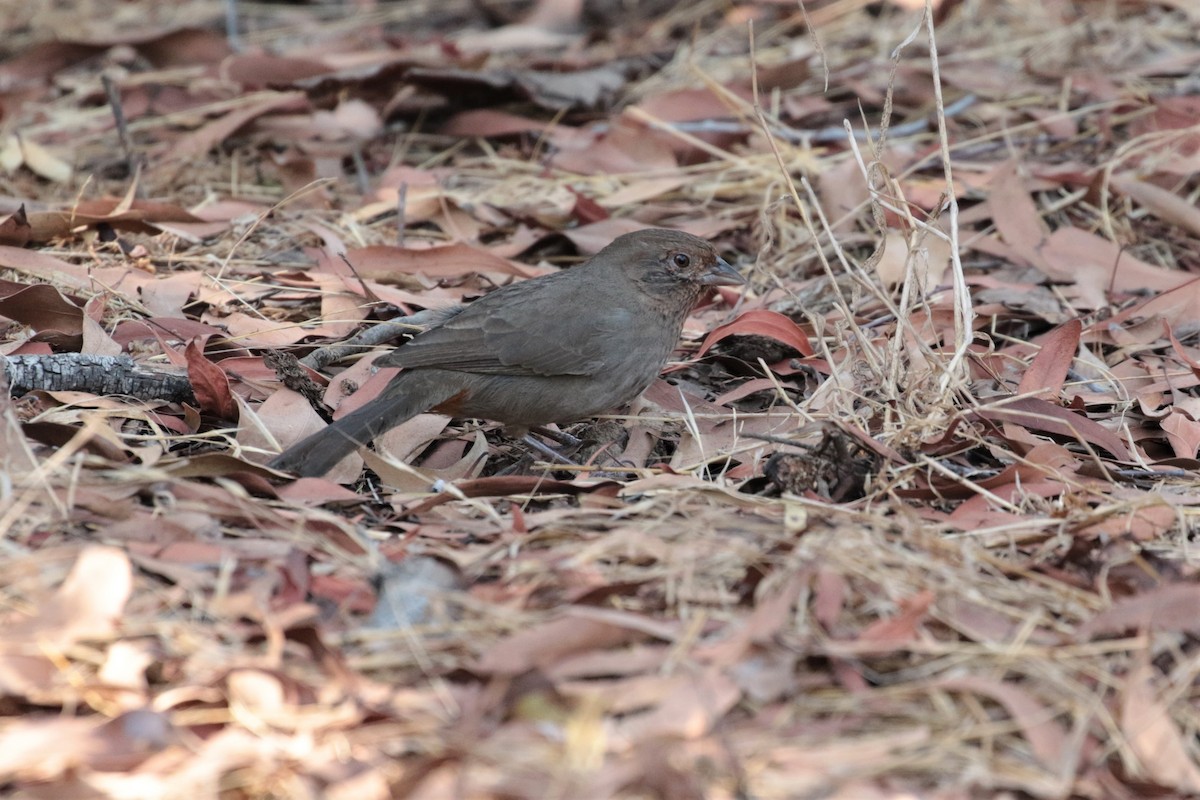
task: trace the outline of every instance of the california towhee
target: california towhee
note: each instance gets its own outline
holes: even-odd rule
[[[428,329],[374,362],[381,367],[404,367],[374,400],[282,452],[269,466],[307,476],[323,475],[355,448],[420,413],[430,411],[458,417],[483,418],[518,427],[573,421],[601,413],[635,398],[657,377],[679,338],[683,322],[707,286],[744,284],[744,280],[707,242],[689,234],[667,230],[643,230],[618,237],[588,261],[566,270],[506,286],[469,304],[451,309]]]

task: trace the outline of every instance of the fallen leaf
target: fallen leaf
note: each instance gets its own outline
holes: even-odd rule
[[[264,92],[257,96],[251,96],[246,104],[200,127],[171,144],[167,151],[173,159],[184,160],[203,156],[247,124],[259,117],[279,110],[302,110],[308,107],[307,99],[303,93],[296,92],[286,93]]]
[[[1052,233],[1039,248],[1039,269],[1055,281],[1068,285],[1069,296],[1075,297],[1080,308],[1100,308],[1107,305],[1109,292],[1169,291],[1193,280],[1194,276],[1185,272],[1168,270],[1138,259],[1118,245],[1092,233],[1073,227],[1063,227]]]
[[[20,147],[24,165],[38,175],[48,180],[58,183],[66,183],[71,180],[73,172],[71,165],[35,141],[20,137]]]
[[[717,669],[709,669],[695,675],[681,676],[671,682],[675,685],[662,694],[656,707],[647,713],[630,715],[617,723],[621,738],[635,745],[664,737],[698,738],[709,733],[741,699],[742,693],[735,681]]]
[[[203,410],[221,419],[235,421],[238,417],[237,405],[233,398],[230,388],[228,378],[223,370],[203,355],[202,351],[196,341],[191,341],[185,349],[189,378],[193,391]]]
[[[878,644],[881,649],[890,650],[902,647],[916,637],[918,627],[926,617],[936,597],[932,590],[926,589],[911,597],[900,600],[900,612],[892,617],[878,620],[861,631],[857,638],[859,642]]]
[[[1115,190],[1130,197],[1163,221],[1179,227],[1195,236],[1200,236],[1200,211],[1195,204],[1176,194],[1153,184],[1138,180],[1132,173],[1120,173],[1112,176],[1110,184]]]
[[[1063,770],[1063,759],[1067,741],[1067,731],[1055,719],[1057,713],[1052,707],[1036,698],[1030,691],[1009,681],[1002,681],[979,675],[967,675],[935,681],[934,685],[941,689],[969,692],[989,697],[1003,707],[1017,724],[1035,756],[1045,768],[1057,774]]]
[[[1082,327],[1081,320],[1072,320],[1041,337],[1039,350],[1023,376],[1018,387],[1018,394],[1031,394],[1049,400],[1057,399],[1063,388],[1063,383],[1078,351]]]
[[[84,317],[82,309],[67,299],[53,286],[46,284],[26,285],[0,281],[0,315],[28,326],[37,332],[55,331],[73,336],[82,335]]]
[[[627,644],[641,638],[637,632],[605,621],[580,619],[573,616],[565,616],[545,622],[508,636],[484,652],[476,667],[481,672],[488,674],[517,675],[534,668],[549,668],[561,659],[587,651],[612,648]]]
[[[1200,792],[1200,771],[1190,753],[1182,731],[1171,715],[1170,709],[1153,686],[1154,673],[1144,654],[1125,679],[1122,695],[1120,726],[1125,739],[1138,760],[1142,773],[1158,784],[1175,790],[1192,794]]]
[[[1152,589],[1131,597],[1119,599],[1109,608],[1087,620],[1076,630],[1076,638],[1081,641],[1087,641],[1102,635],[1154,630],[1181,632],[1193,634],[1200,633],[1200,615],[1195,614],[1200,605],[1200,586],[1189,583],[1173,583]]]
[[[812,356],[814,351],[804,331],[793,321],[780,313],[763,309],[755,309],[742,314],[733,321],[715,329],[707,335],[696,354],[697,358],[703,356],[714,344],[731,335],[757,335],[764,336],[789,346],[805,356]]]
[[[1134,460],[1125,441],[1120,436],[1085,416],[1039,398],[1017,398],[983,406],[969,414],[971,416],[1003,423],[1009,423],[1033,430],[1052,434],[1082,443],[1101,447],[1121,460]]]

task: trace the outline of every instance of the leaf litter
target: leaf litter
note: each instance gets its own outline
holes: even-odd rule
[[[932,5],[936,54],[919,3],[484,3],[420,2],[342,7],[241,6],[237,38],[198,4],[99,3],[71,16],[35,3],[8,18],[0,81],[0,345],[5,356],[131,355],[140,366],[188,374],[197,404],[39,389],[0,401],[0,687],[0,785],[15,796],[885,798],[1180,796],[1197,792],[1194,519],[1200,500],[1200,289],[1198,25],[1188,3]],[[391,319],[476,298],[496,286],[569,266],[623,231],[670,226],[710,238],[751,280],[746,292],[716,291],[690,317],[679,357],[633,409],[575,427],[577,467],[545,465],[483,424],[425,416],[395,430],[332,477],[286,482],[261,465],[282,444],[325,422],[263,359],[280,348],[302,356]],[[318,378],[329,407],[380,388],[368,341]]]

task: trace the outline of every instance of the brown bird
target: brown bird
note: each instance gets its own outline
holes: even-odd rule
[[[375,399],[283,452],[269,466],[307,476],[320,476],[359,446],[420,413],[431,411],[457,417],[490,419],[515,428],[578,420],[599,414],[634,399],[656,378],[678,341],[684,321],[707,286],[744,284],[744,280],[707,242],[689,234],[667,230],[643,230],[618,237],[589,260],[569,269],[503,287],[469,304],[451,309],[428,329],[374,362],[381,367],[403,367]]]

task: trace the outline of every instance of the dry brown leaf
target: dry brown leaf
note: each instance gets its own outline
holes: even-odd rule
[[[517,675],[535,668],[549,669],[561,659],[592,650],[619,647],[641,638],[637,631],[604,620],[580,618],[570,614],[526,629],[502,640],[487,650],[478,661],[477,669],[485,674]]]
[[[1134,632],[1141,630],[1159,630],[1195,633],[1200,632],[1200,620],[1195,613],[1195,609],[1200,606],[1200,585],[1175,583],[1162,586],[1115,602],[1111,608],[1101,612],[1085,622],[1077,629],[1076,637],[1084,641],[1101,635]]]
[[[250,103],[198,128],[170,145],[168,154],[172,159],[185,160],[203,156],[246,125],[259,117],[273,112],[287,110],[304,110],[308,102],[302,93],[270,93],[263,94]]]
[[[763,309],[755,309],[742,314],[733,321],[715,329],[707,335],[696,354],[697,358],[702,357],[714,344],[731,335],[755,335],[767,337],[791,347],[804,356],[814,356],[814,351],[805,332],[793,321],[780,313]]]
[[[1112,176],[1110,184],[1115,190],[1130,197],[1163,221],[1177,226],[1196,236],[1200,236],[1200,209],[1194,204],[1174,193],[1153,184],[1139,180],[1130,173],[1122,173]]]
[[[2,169],[7,173],[12,173],[19,169],[23,162],[24,158],[22,151],[20,139],[17,136],[13,135],[0,140],[0,169]]]
[[[560,150],[550,158],[554,166],[563,170],[586,175],[659,173],[674,171],[679,165],[675,152],[677,141],[661,131],[651,129],[632,119],[622,117],[602,132],[590,132],[587,137],[576,137],[571,140],[557,139]]]
[[[1134,292],[1148,290],[1166,292],[1179,287],[1193,279],[1189,274],[1167,270],[1137,259],[1119,246],[1096,235],[1073,227],[1064,227],[1053,232],[1039,250],[1041,270],[1055,281],[1069,284],[1070,295],[1076,298],[1078,306],[1085,309],[1098,308],[1107,305],[1109,292]]]
[[[1087,417],[1038,398],[1018,398],[998,404],[986,406],[974,412],[973,416],[1002,423],[1017,425],[1033,430],[1049,433],[1075,441],[1101,447],[1121,460],[1132,460],[1133,456],[1123,438]]]
[[[1019,172],[1018,162],[1009,162],[1005,167],[997,171],[989,185],[988,204],[992,217],[1004,240],[1025,263],[1043,270],[1044,266],[1041,251],[1049,232],[1031,196],[1025,180]]]
[[[884,251],[875,268],[880,279],[887,287],[901,284],[911,276],[915,282],[912,288],[914,293],[925,294],[941,284],[950,264],[948,243],[940,237],[926,236],[921,239],[921,245],[910,247],[908,238],[897,231],[889,230],[884,241]]]
[[[1130,672],[1125,681],[1121,709],[1121,731],[1140,764],[1142,773],[1158,784],[1189,794],[1200,793],[1200,770],[1185,744],[1183,733],[1171,717],[1170,709],[1153,686],[1154,672],[1144,656]]]
[[[936,597],[932,590],[925,590],[914,596],[900,601],[900,612],[893,617],[880,620],[862,631],[857,637],[859,642],[876,644],[883,648],[891,649],[902,647],[916,637],[918,628],[925,618]]]
[[[19,322],[30,327],[36,332],[55,331],[74,336],[83,334],[84,315],[83,310],[63,296],[58,290],[47,284],[37,284],[28,286],[0,281],[0,316]]]
[[[1020,727],[1035,756],[1047,770],[1058,772],[1064,768],[1063,761],[1067,745],[1067,731],[1054,720],[1058,713],[1034,696],[1030,691],[1011,682],[994,680],[984,676],[963,676],[936,681],[935,685],[946,690],[971,692],[989,697],[1004,707]]]
[[[712,729],[741,698],[741,691],[733,680],[716,669],[709,669],[695,675],[677,677],[672,686],[660,694],[658,706],[646,714],[632,716],[618,723],[618,733],[623,740],[636,747],[641,743],[665,737],[697,738],[709,733]]]
[[[187,359],[189,380],[202,409],[223,420],[237,420],[238,410],[230,389],[228,378],[223,370],[204,355],[201,347],[193,340],[186,346],[185,353]]]
[[[1063,383],[1078,351],[1080,338],[1082,331],[1082,323],[1078,320],[1072,320],[1042,337],[1039,343],[1041,346],[1022,378],[1018,387],[1018,394],[1027,394],[1032,393],[1044,399],[1058,399],[1063,389]]]
[[[67,183],[71,180],[73,173],[71,165],[47,148],[25,137],[20,137],[19,141],[23,164],[39,176],[56,183]]]
[[[1200,150],[1200,99],[1180,88],[1200,65],[1181,3],[1019,3],[963,27],[960,1],[935,5],[946,129],[974,327],[963,372],[951,374],[956,298],[941,290],[893,317],[895,299],[845,273],[837,251],[861,262],[877,236],[859,161],[880,160],[915,220],[947,230],[952,214],[929,218],[945,189],[928,47],[894,47],[897,3],[560,3],[468,2],[446,7],[360,3],[362,13],[330,17],[313,4],[260,4],[236,54],[208,5],[122,3],[25,5],[0,71],[0,113],[7,127],[74,166],[76,187],[31,172],[16,136],[0,142],[9,196],[0,196],[0,306],[0,353],[120,349],[152,367],[185,364],[184,344],[204,341],[235,405],[237,423],[168,403],[60,392],[0,398],[0,524],[7,550],[0,562],[0,680],[11,701],[0,717],[0,786],[18,797],[309,795],[348,797],[798,797],[1041,800],[1192,793],[1196,780],[1187,683],[1197,603],[1187,547],[1200,439],[1200,287],[1191,196]],[[690,231],[755,259],[750,291],[716,291],[684,321],[684,341],[697,343],[729,322],[823,354],[771,363],[771,377],[734,357],[691,361],[651,388],[625,443],[622,420],[572,428],[608,448],[585,470],[533,466],[491,433],[445,434],[443,417],[381,437],[378,450],[414,461],[416,469],[368,454],[373,476],[353,457],[328,479],[281,483],[251,463],[320,419],[262,364],[262,349],[283,344],[301,353],[370,319],[446,306],[549,269],[515,264],[596,252],[618,234],[644,225]],[[856,501],[779,495],[760,473],[771,452],[796,450],[828,418],[871,463]],[[137,565],[124,603],[96,641],[78,637],[55,587],[83,545],[99,536]],[[445,564],[467,584],[450,614],[366,618],[381,590],[419,607],[437,594],[380,564]],[[378,392],[368,356],[332,377],[326,398],[343,413]],[[811,233],[790,195],[814,178],[834,235]],[[919,234],[893,212],[885,263],[898,277]],[[1101,725],[1096,675],[1119,688]],[[893,116],[885,143],[877,135],[890,84]],[[358,276],[337,255],[347,250],[375,272]],[[842,119],[872,135],[852,151]],[[754,67],[766,132],[751,105]],[[1115,165],[1106,205],[1099,165]],[[83,594],[103,606],[100,578]]]
[[[332,72],[331,67],[322,61],[294,56],[279,56],[260,53],[244,53],[225,59],[221,64],[221,74],[227,80],[235,82],[248,89],[264,89],[274,87],[293,86],[300,82]]]
[[[1160,425],[1176,456],[1183,458],[1195,458],[1200,451],[1200,423],[1187,413],[1175,407],[1168,413],[1167,417],[1160,421]]]

